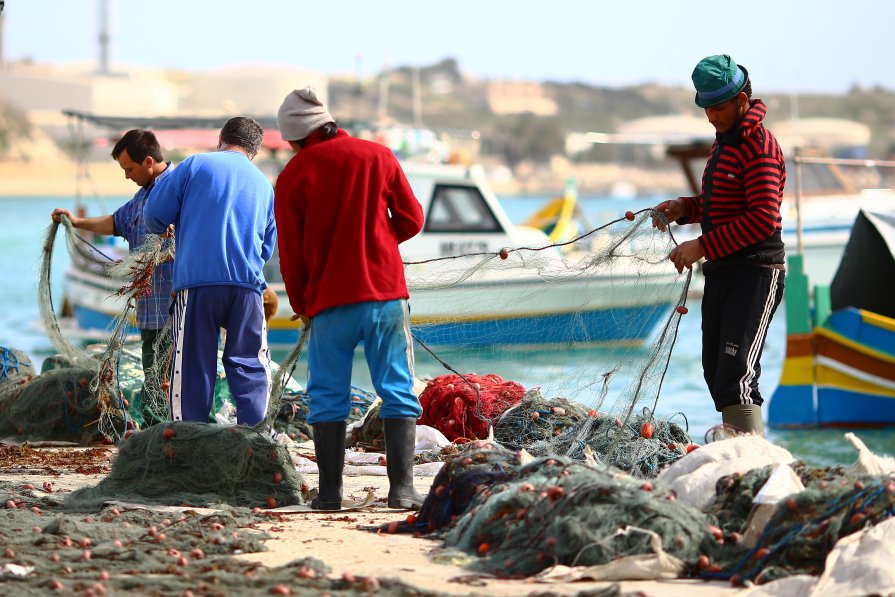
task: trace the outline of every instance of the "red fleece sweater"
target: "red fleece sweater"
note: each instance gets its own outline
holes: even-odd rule
[[[409,298],[398,244],[418,234],[423,224],[423,213],[396,158],[388,148],[379,144],[354,138],[340,129],[335,137],[323,140],[319,130],[309,137],[304,147],[287,165],[277,180],[275,192],[275,214],[278,231],[280,268],[293,312],[311,317],[328,308],[362,302]]]

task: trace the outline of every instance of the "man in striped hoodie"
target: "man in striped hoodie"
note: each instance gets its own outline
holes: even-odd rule
[[[752,89],[748,71],[726,54],[705,57],[693,71],[692,78],[696,91],[696,102],[716,130],[716,137],[703,175],[701,195],[664,201],[655,207],[654,226],[663,229],[670,220],[680,224],[701,223],[701,236],[677,246],[668,256],[680,273],[704,257],[705,290],[702,305],[702,357],[705,381],[723,422],[744,431],[762,434],[761,395],[759,391],[760,359],[770,322],[783,296],[785,267],[780,206],[786,178],[784,157],[776,139],[762,124],[767,108],[761,100],[751,98]]]

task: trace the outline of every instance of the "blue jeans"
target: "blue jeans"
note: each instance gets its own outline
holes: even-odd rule
[[[380,418],[418,418],[422,412],[418,399],[412,391],[414,361],[409,324],[409,311],[405,300],[366,302],[330,308],[316,315],[312,320],[309,340],[308,373],[308,392],[310,399],[309,423],[347,421],[351,407],[350,392],[354,352],[359,343],[363,343],[365,356],[375,390],[382,400]]]

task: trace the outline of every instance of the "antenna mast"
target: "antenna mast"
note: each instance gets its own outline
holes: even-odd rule
[[[104,75],[111,75],[110,64],[110,53],[111,37],[109,28],[110,12],[109,0],[99,0],[99,33],[98,37],[99,47],[99,74]]]

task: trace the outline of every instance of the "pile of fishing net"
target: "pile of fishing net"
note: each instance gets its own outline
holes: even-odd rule
[[[539,388],[534,388],[526,393],[521,401],[504,411],[493,424],[494,439],[503,446],[512,450],[529,449],[540,442],[549,442],[566,431],[578,425],[588,416],[583,406],[573,401],[561,398],[547,399],[542,396]]]
[[[673,418],[657,419],[647,408],[624,422],[619,418],[605,415],[594,409],[586,410],[581,404],[562,398],[549,399],[542,396],[539,387],[527,392],[522,400],[502,413],[493,424],[494,441],[511,450],[524,449],[536,456],[565,455],[580,461],[591,458],[596,462],[610,464],[637,477],[652,478],[695,447],[687,430],[685,417],[680,426]]]
[[[310,410],[310,398],[306,390],[298,390],[284,389],[278,398],[278,407],[272,424],[274,429],[279,433],[286,434],[289,438],[299,441],[307,441],[313,437],[313,427],[307,422]],[[349,425],[369,418],[377,399],[376,395],[352,385],[349,396],[351,405],[347,421]],[[381,437],[381,422],[378,430]]]
[[[433,480],[430,490],[418,514],[413,521],[413,530],[425,533],[434,532],[449,526],[461,515],[467,511],[474,498],[482,491],[496,484],[504,482],[514,477],[519,466],[519,455],[487,441],[474,441],[459,448],[459,453],[452,458],[446,461]]]
[[[29,357],[23,352],[17,349],[0,346],[0,395],[7,391],[7,387],[22,383],[35,375],[35,369]]]
[[[741,533],[747,524],[749,516],[754,507],[754,500],[776,469],[776,465],[768,465],[755,468],[744,473],[736,473],[719,478],[716,484],[715,496],[706,511],[716,517],[719,527],[726,533]],[[795,461],[788,465],[806,488],[825,488],[831,485],[857,481],[858,476],[851,474],[841,465],[825,467],[814,467],[800,461]]]
[[[487,438],[492,421],[521,400],[526,391],[521,385],[512,381],[506,381],[497,374],[480,375],[474,374],[461,375],[457,374],[439,376],[430,381],[419,398],[424,413],[418,423],[434,427],[440,431],[451,441],[458,440],[483,439]]]
[[[17,383],[0,386],[0,435],[28,441],[66,441],[88,445],[94,442],[111,443],[131,429],[142,428],[167,420],[167,406],[165,400],[149,399],[144,389],[144,377],[139,350],[124,344],[116,348],[113,369],[103,368],[103,361],[108,355],[108,344],[95,344],[78,350],[76,354],[54,354],[44,359],[39,376],[31,374],[19,378]],[[223,387],[227,399],[230,395],[224,380]],[[219,383],[216,387],[216,401],[218,397]]]
[[[351,427],[347,442],[347,447],[368,451],[381,452],[385,451],[385,443],[383,422],[380,416],[381,401],[378,401],[370,407],[362,421],[357,425]]]
[[[816,468],[799,462],[792,465],[792,469],[804,485],[804,490],[793,493],[770,508],[768,519],[755,525],[756,505],[753,500],[771,476],[772,466],[754,469],[742,475],[725,476],[718,481],[717,496],[709,511],[718,519],[720,528],[718,535],[727,547],[702,569],[702,576],[709,578],[727,578],[738,584],[748,580],[758,584],[797,574],[819,575],[823,571],[827,557],[839,539],[880,523],[895,515],[895,481],[890,475],[872,475],[857,473],[838,467]]]
[[[47,371],[17,386],[14,393],[5,393],[0,400],[0,436],[14,438],[19,441],[66,441],[88,445],[96,441],[110,441],[99,425],[104,414],[106,423],[123,432],[127,427],[126,407],[120,399],[99,393],[94,384],[96,370],[77,367],[67,367]]]
[[[133,433],[122,441],[110,473],[95,486],[74,491],[65,502],[69,510],[84,511],[97,510],[110,500],[170,505],[209,506],[223,503],[233,506],[272,508],[303,503],[305,487],[285,448],[271,440],[269,435],[242,426],[224,427],[202,423],[172,422]]]
[[[60,368],[37,375],[29,357],[20,351],[0,346],[0,437],[9,437],[21,441],[59,440],[89,444],[102,435],[99,429],[100,414],[105,406],[101,401],[102,397],[110,402],[108,396],[101,397],[92,384],[96,376],[96,369],[92,366],[84,367],[67,363],[66,367]],[[122,423],[121,417],[115,417],[116,422]],[[115,407],[110,403],[110,411]]]
[[[584,460],[591,456],[596,462],[612,466],[641,478],[653,478],[697,446],[692,441],[686,427],[675,423],[672,417],[664,419],[657,418],[649,410],[645,409],[638,414],[625,420],[591,410],[577,426],[566,428],[552,440],[537,442],[526,449],[537,455],[563,454],[577,460]]]
[[[597,468],[560,456],[533,459],[478,442],[446,464],[433,483],[432,489],[414,523],[417,529],[442,528],[446,547],[461,550],[475,556],[472,567],[503,577],[523,577],[533,575],[552,565],[589,566],[604,564],[623,556],[653,553],[653,540],[659,536],[664,551],[684,562],[697,563],[700,555],[713,549],[715,540],[710,530],[711,519],[697,510],[674,499],[674,494],[656,485],[604,467]]]

